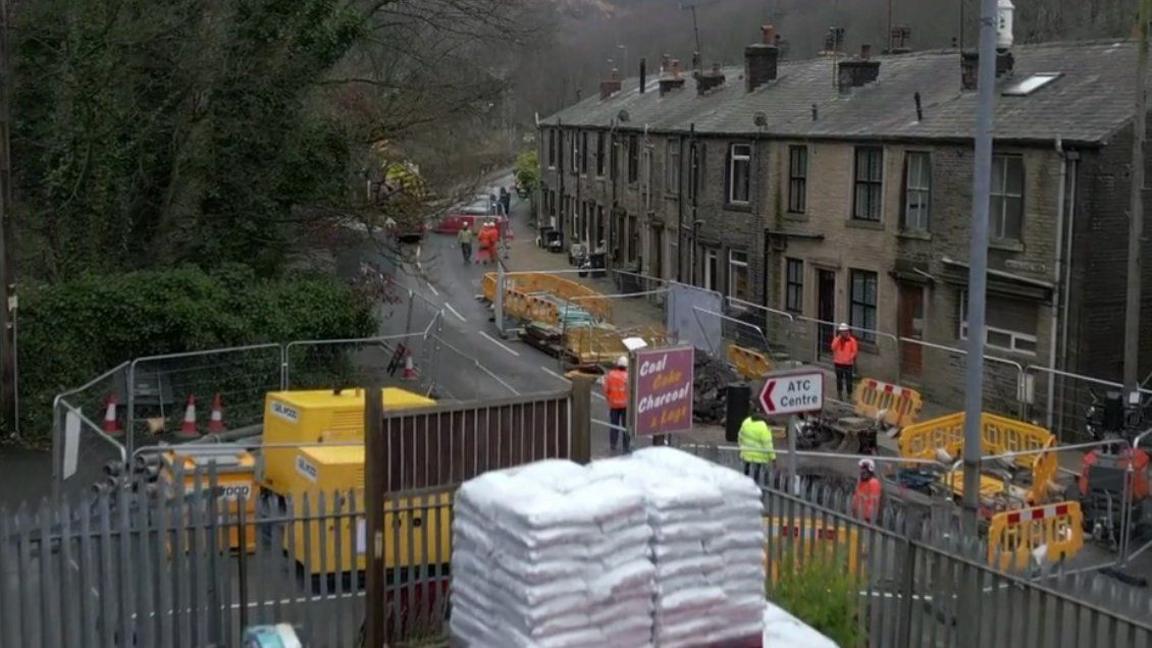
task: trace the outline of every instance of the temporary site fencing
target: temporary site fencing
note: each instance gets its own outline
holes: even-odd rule
[[[752,302],[696,286],[628,272],[602,271],[603,278],[589,283],[604,294],[613,306],[609,322],[624,330],[660,322],[673,338],[746,368],[752,374],[807,364],[831,369],[830,344],[839,322],[829,318],[814,318]],[[1119,382],[1061,371],[1045,365],[1029,363],[1025,355],[991,352],[984,356],[983,410],[1047,426],[1063,443],[1089,440],[1084,426],[1087,409],[1111,392],[1123,391]],[[919,389],[925,401],[927,416],[963,409],[967,351],[963,340],[930,341],[918,330],[894,332],[854,325],[851,330],[861,345],[855,375]],[[1152,389],[1142,388],[1144,420],[1152,421]]]
[[[342,340],[307,340],[162,355],[128,361],[82,386],[57,395],[53,407],[54,484],[61,491],[86,487],[103,479],[103,465],[112,460],[126,461],[137,447],[207,434],[212,405],[219,399],[226,436],[234,438],[259,433],[267,392],[285,389],[321,389],[362,386],[371,380],[441,398],[468,400],[513,396],[517,391],[469,355],[442,339],[443,312],[412,292],[406,303],[384,321],[384,336]],[[194,433],[182,433],[189,404],[195,404]]]
[[[137,450],[132,464],[163,466],[159,472],[140,471],[113,490],[67,494],[35,510],[0,511],[0,645],[33,647],[240,646],[240,632],[251,624],[287,622],[296,626],[306,646],[357,647],[365,613],[368,533],[362,489],[318,488],[286,493],[234,486],[233,476],[215,462],[186,474],[183,461],[164,461],[164,448],[148,447]],[[451,542],[452,498],[456,484],[487,471],[549,458],[567,458],[572,451],[570,392],[557,393],[385,414],[381,460],[389,491],[383,499],[384,600],[381,609],[392,644],[438,635],[446,614]],[[198,450],[220,449],[228,444],[200,442]]]
[[[246,493],[222,494],[216,474],[197,474],[187,490],[146,483],[87,499],[65,498],[62,504],[0,514],[0,644],[33,648],[237,645],[242,628],[253,623],[294,623],[306,646],[358,647],[366,603],[364,573],[366,548],[364,503],[358,491],[324,492],[288,499],[251,499]],[[799,488],[780,475],[763,477],[769,599],[786,595],[784,582],[798,569],[826,562],[844,574],[850,596],[844,614],[857,625],[860,646],[1108,646],[1142,648],[1152,645],[1148,597],[1131,597],[1104,578],[1051,571],[1010,576],[990,568],[983,548],[972,542],[960,543],[949,526],[886,505],[874,526],[851,514],[851,492],[812,482]],[[389,493],[385,501],[386,593],[382,611],[392,646],[442,638],[448,607],[454,484]]]

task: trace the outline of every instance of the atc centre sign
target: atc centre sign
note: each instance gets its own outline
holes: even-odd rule
[[[634,351],[632,363],[634,406],[630,408],[634,415],[633,431],[638,436],[649,436],[691,430],[693,418],[694,348],[690,347],[672,348],[648,348]]]
[[[759,400],[764,414],[768,416],[780,416],[820,410],[823,406],[823,395],[824,375],[819,369],[776,373],[768,376],[760,393]]]

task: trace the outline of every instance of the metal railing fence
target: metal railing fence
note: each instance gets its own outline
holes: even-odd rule
[[[238,645],[242,629],[254,623],[292,623],[307,646],[358,646],[365,607],[363,572],[366,544],[362,495],[357,491],[316,492],[283,499],[222,490],[219,476],[211,471],[175,476],[172,482],[187,488],[141,483],[93,498],[63,498],[60,504],[0,513],[0,637],[2,645],[54,648],[69,646]],[[1009,645],[1041,648],[1101,645],[1140,648],[1152,645],[1149,598],[1128,595],[1113,580],[1051,568],[1028,579],[992,570],[980,543],[949,534],[950,523],[885,506],[873,525],[853,516],[851,493],[826,483],[808,482],[799,486],[776,472],[762,477],[769,599],[787,605],[781,583],[797,570],[829,560],[850,585],[850,614],[862,645],[909,646]],[[449,610],[452,503],[453,485],[389,494],[386,503],[386,625],[392,642],[440,639]]]
[[[1020,646],[1036,648],[1094,646],[1146,647],[1152,644],[1152,602],[1145,596],[1136,597],[1115,582],[1095,574],[1067,572],[1057,567],[1038,575],[1039,581],[1002,573],[988,565],[986,549],[978,541],[962,540],[960,535],[925,537],[937,524],[885,507],[878,525],[867,524],[852,515],[850,494],[810,483],[797,493],[788,481],[771,477],[764,489],[765,515],[768,521],[768,597],[773,598],[783,577],[817,563],[828,563],[847,580],[858,627],[856,637],[861,645],[888,646]]]

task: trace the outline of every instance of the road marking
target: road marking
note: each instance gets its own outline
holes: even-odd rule
[[[466,323],[467,319],[463,316],[449,303],[445,302],[446,308],[461,321]]]
[[[540,367],[542,371],[556,378],[568,383],[571,383],[571,380],[560,374],[556,372],[545,367]]]
[[[441,295],[440,294],[437,290],[431,283],[426,281],[426,283],[435,296],[439,297]]]
[[[486,332],[481,331],[480,335],[484,337],[501,348],[514,356],[518,357],[520,356],[519,352],[518,352],[499,341],[490,335]]]

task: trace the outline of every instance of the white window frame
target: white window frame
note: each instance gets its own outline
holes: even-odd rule
[[[930,227],[931,207],[931,154],[926,151],[907,151],[906,156],[904,213],[902,223],[902,230],[912,232],[928,232]],[[921,171],[926,171],[926,177],[914,179],[918,181],[924,179],[924,184],[914,185],[913,167],[916,160],[923,161],[925,167]],[[913,203],[913,195],[922,197],[922,201],[917,201],[918,207],[914,212]]]
[[[1024,164],[1023,156],[1012,154],[995,154],[993,158],[990,197],[989,221],[990,235],[993,240],[1010,241],[1022,241],[1025,217],[1026,171]],[[1014,237],[1007,234],[1007,204],[1012,200],[1019,200],[1019,230]],[[1008,189],[1008,182],[1009,164],[1012,159],[1019,164],[1020,176],[1020,188],[1019,193],[1010,193]],[[1001,161],[999,178],[995,172],[997,161]]]
[[[1038,340],[1036,335],[986,325],[985,324],[985,338],[984,343],[987,348],[1023,355],[1036,356],[1038,351]],[[960,294],[960,312],[958,336],[960,340],[967,340],[968,327],[967,318],[967,292],[963,290]],[[1009,342],[1007,346],[994,343],[990,339],[989,333],[1009,336]],[[1016,347],[1020,341],[1031,345],[1032,349]]]
[[[717,250],[713,248],[705,248],[702,256],[704,261],[702,271],[703,287],[707,290],[716,290],[716,283],[717,277],[713,276],[712,267],[715,260],[715,266],[719,271],[718,255]]]
[[[739,143],[730,145],[728,164],[728,172],[727,203],[735,205],[746,205],[750,203],[752,178],[751,167],[752,148],[751,144],[744,144]],[[747,172],[746,190],[748,195],[742,199],[737,199],[735,195],[736,181],[736,171],[738,163],[743,164]],[[747,153],[737,152],[742,150]]]
[[[748,252],[740,250],[729,250],[728,273],[728,297],[738,299],[744,301],[750,301],[751,295],[751,277]],[[745,284],[748,294],[742,297],[735,294],[735,268],[743,268],[746,279]],[[737,254],[741,255],[745,258],[741,261],[734,258]],[[736,307],[739,308],[737,303]]]

